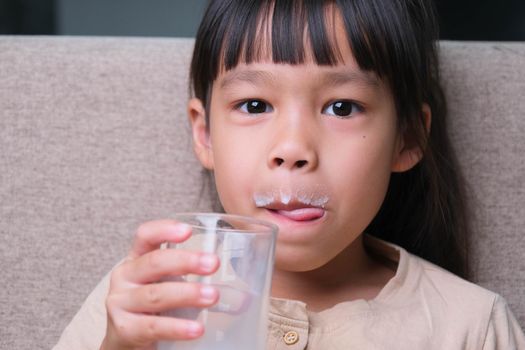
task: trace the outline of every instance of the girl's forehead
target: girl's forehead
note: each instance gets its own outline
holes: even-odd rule
[[[223,87],[229,86],[236,81],[246,81],[251,82],[271,77],[272,73],[265,74],[265,72],[278,72],[294,70],[310,71],[314,70],[327,77],[326,81],[333,81],[337,83],[341,81],[358,81],[377,88],[382,82],[373,71],[363,71],[359,66],[353,54],[342,16],[334,5],[328,5],[325,10],[323,23],[325,31],[325,37],[322,44],[328,45],[322,49],[309,33],[309,29],[306,23],[302,33],[302,45],[294,48],[296,56],[300,58],[294,62],[281,62],[276,59],[274,50],[283,51],[290,48],[286,46],[287,41],[272,32],[273,25],[271,16],[264,21],[260,20],[258,33],[255,39],[258,45],[253,46],[255,53],[250,59],[246,57],[247,53],[246,47],[240,50],[237,64],[229,68],[222,60],[216,81]],[[334,57],[334,61],[330,63],[320,63],[316,56],[320,50],[330,50]]]

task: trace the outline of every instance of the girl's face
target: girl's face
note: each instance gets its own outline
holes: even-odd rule
[[[359,236],[378,212],[386,193],[391,172],[407,170],[419,160],[418,152],[405,146],[397,127],[394,101],[388,87],[373,74],[362,71],[354,61],[349,45],[338,45],[342,55],[348,59],[335,66],[318,66],[310,60],[300,65],[277,64],[266,61],[250,64],[240,64],[230,71],[222,72],[214,82],[211,97],[209,134],[206,129],[204,108],[199,100],[193,99],[189,104],[196,153],[202,164],[213,171],[220,200],[226,212],[255,217],[273,222],[280,227],[276,252],[276,268],[291,271],[310,271],[325,264],[336,256]]]

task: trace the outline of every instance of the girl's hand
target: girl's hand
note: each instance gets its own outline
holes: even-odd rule
[[[154,349],[157,340],[187,340],[199,337],[204,333],[203,325],[195,321],[159,316],[160,312],[180,307],[210,307],[218,301],[218,292],[215,288],[195,283],[181,282],[158,282],[164,278],[176,275],[192,274],[207,275],[216,271],[220,265],[217,255],[169,249],[158,249],[163,242],[184,242],[191,234],[191,227],[171,220],[150,221],[140,226],[136,234],[133,246],[126,260],[112,272],[109,292],[106,301],[108,319],[106,335],[102,344],[101,350],[125,349],[144,350]]]

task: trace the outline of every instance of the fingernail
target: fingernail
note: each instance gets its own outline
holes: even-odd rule
[[[173,231],[174,231],[175,234],[182,235],[186,234],[189,231],[191,231],[191,226],[186,224],[180,223],[175,226]]]
[[[210,303],[214,301],[215,299],[216,293],[215,288],[214,288],[210,286],[202,286],[200,292],[201,296],[201,300],[206,303]]]
[[[187,324],[187,334],[191,337],[196,337],[202,334],[202,326],[198,323],[192,322]]]
[[[202,255],[200,258],[200,264],[203,269],[207,271],[211,271],[215,266],[216,262],[216,258],[212,255]]]

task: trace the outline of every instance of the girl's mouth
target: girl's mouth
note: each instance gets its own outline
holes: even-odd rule
[[[254,194],[254,200],[255,204],[258,208],[265,209],[272,217],[284,224],[291,223],[312,223],[324,217],[326,213],[325,207],[329,199],[328,195],[322,193],[318,190],[282,190],[259,193]]]
[[[313,221],[321,218],[325,215],[325,210],[321,208],[313,207],[301,207],[303,208],[287,209],[276,209],[266,208],[274,215],[278,215],[290,220],[298,222],[304,222]]]

